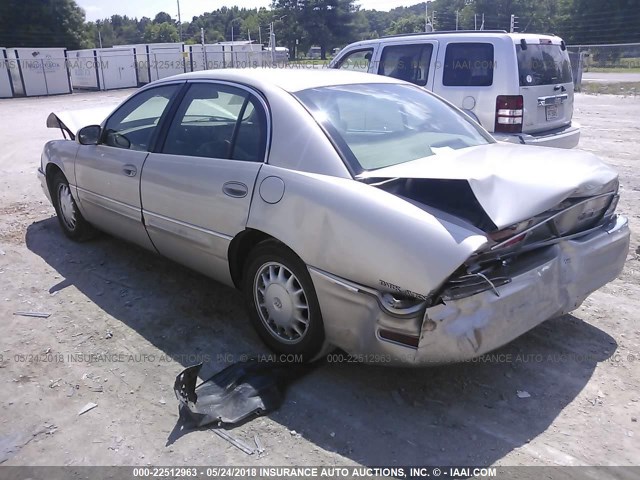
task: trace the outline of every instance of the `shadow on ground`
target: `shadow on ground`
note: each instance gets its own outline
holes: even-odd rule
[[[292,386],[282,407],[269,416],[289,430],[294,430],[319,447],[367,465],[484,465],[493,463],[542,433],[587,384],[597,365],[610,357],[618,346],[608,334],[570,315],[547,322],[494,354],[489,361],[419,369],[402,369],[346,363],[326,364]],[[29,225],[26,237],[27,247],[59,273],[62,278],[52,291],[74,286],[106,313],[133,329],[161,351],[173,356],[186,366],[208,359],[200,376],[206,377],[227,365],[221,359],[237,360],[242,354],[267,353],[251,328],[239,293],[155,255],[107,236],[82,244],[73,243],[61,234],[55,217]]]

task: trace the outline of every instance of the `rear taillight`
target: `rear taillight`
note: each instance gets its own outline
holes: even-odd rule
[[[520,95],[514,95],[510,96],[506,95],[497,96],[496,105],[496,109],[495,132],[508,133],[522,133],[523,116],[523,97]]]

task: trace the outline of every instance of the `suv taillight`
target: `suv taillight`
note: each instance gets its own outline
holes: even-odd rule
[[[522,133],[523,115],[523,96],[519,95],[501,95],[497,97],[496,104],[496,109],[495,132],[506,133]]]

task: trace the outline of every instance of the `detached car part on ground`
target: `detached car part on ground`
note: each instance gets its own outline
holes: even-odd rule
[[[185,428],[201,427],[213,423],[220,425],[230,425],[237,424],[252,417],[268,413],[278,408],[284,399],[284,391],[288,385],[310,371],[318,364],[263,361],[253,359],[232,364],[196,386],[202,363],[184,369],[177,377],[174,384],[174,391],[179,403],[179,412]]]
[[[421,88],[391,78],[339,71],[279,71],[270,69],[192,73],[155,82],[135,93],[111,114],[78,131],[78,140],[56,140],[46,144],[39,173],[45,193],[53,200],[63,231],[74,240],[89,237],[94,227],[139,244],[245,292],[253,324],[266,344],[278,353],[302,353],[307,359],[336,346],[364,361],[394,364],[421,364],[462,361],[500,347],[545,320],[575,310],[588,295],[620,274],[630,245],[627,219],[614,213],[618,199],[618,175],[590,153],[496,143],[490,135],[459,110]],[[61,116],[52,115],[47,123],[72,132]]]

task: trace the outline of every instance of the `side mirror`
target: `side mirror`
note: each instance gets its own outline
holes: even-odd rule
[[[98,125],[92,125],[81,128],[78,132],[77,137],[78,142],[83,145],[97,145],[99,141],[101,134],[101,127]]]

